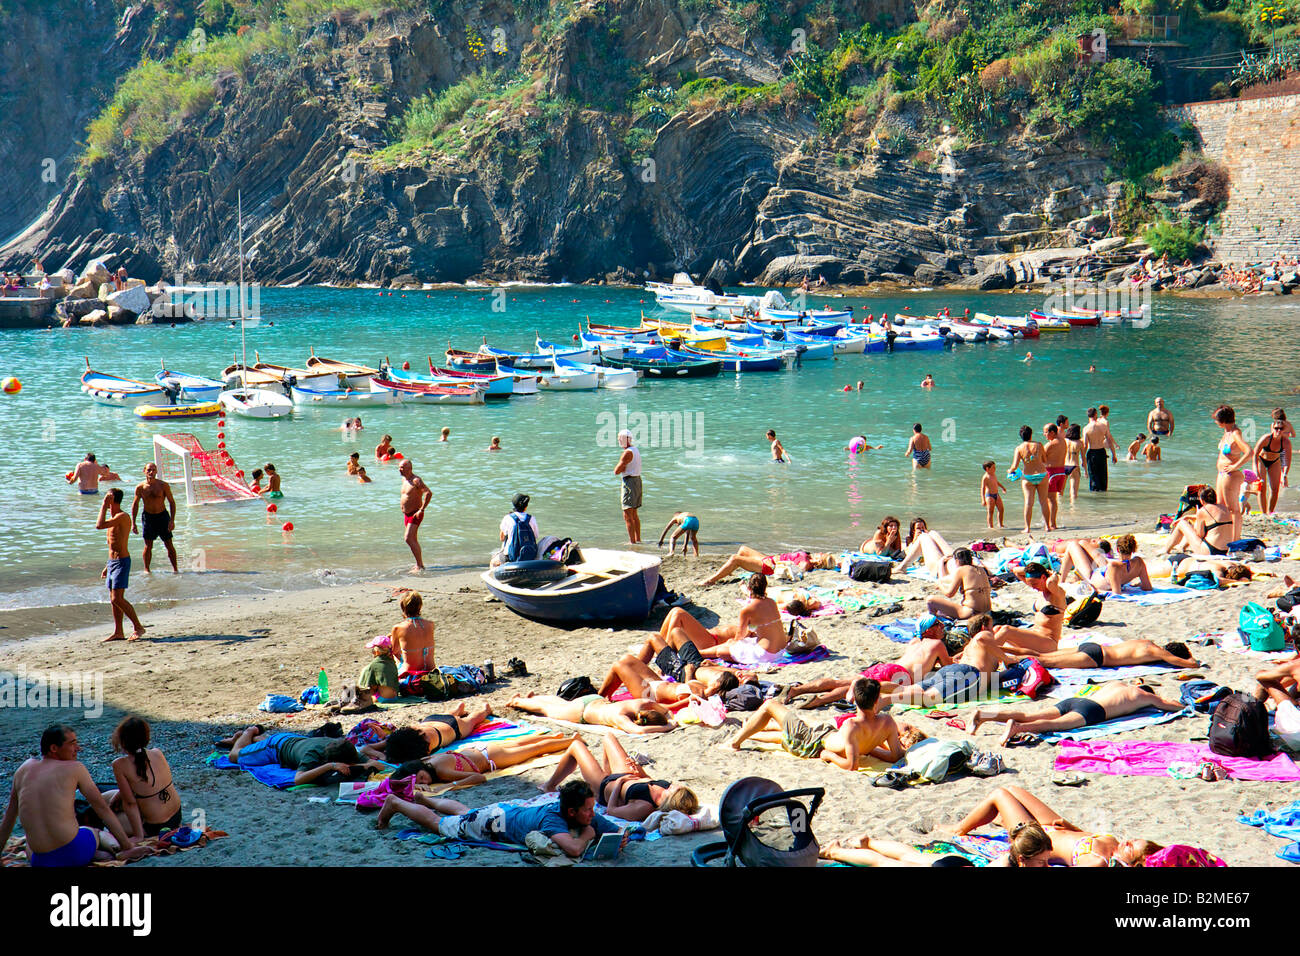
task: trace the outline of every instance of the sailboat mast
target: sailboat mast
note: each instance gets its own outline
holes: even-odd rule
[[[244,288],[242,230],[242,191],[238,191],[237,196],[239,274],[239,301],[242,357],[241,368],[241,376],[244,390],[247,391],[246,332],[245,327],[244,304],[245,293]]]

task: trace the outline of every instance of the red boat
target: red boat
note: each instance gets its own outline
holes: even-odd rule
[[[1086,327],[1095,327],[1101,324],[1100,315],[1096,313],[1084,314],[1077,314],[1052,311],[1048,312],[1037,310],[1029,312],[1030,316],[1036,321],[1044,319],[1062,319],[1068,322],[1071,326]]]

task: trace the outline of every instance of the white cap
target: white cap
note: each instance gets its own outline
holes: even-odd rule
[[[625,429],[618,432],[617,439],[620,446],[625,448],[631,446],[632,442],[632,433]]]

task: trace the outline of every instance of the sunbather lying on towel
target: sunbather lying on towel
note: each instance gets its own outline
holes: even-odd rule
[[[918,867],[972,867],[976,865],[965,857],[958,854],[939,856],[923,854],[910,845],[890,840],[875,839],[864,833],[856,837],[833,841],[819,849],[820,858],[845,863],[853,866]]]
[[[229,754],[229,759],[244,768],[274,765],[297,771],[293,781],[293,785],[334,782],[328,775],[335,773],[346,779],[354,779],[367,770],[383,770],[383,765],[377,761],[364,761],[352,743],[345,740],[325,737],[310,737],[295,733],[281,732],[268,734],[254,724],[237,736]]]
[[[634,698],[643,698],[669,705],[695,697],[708,698],[725,693],[739,686],[738,672],[724,667],[708,665],[697,668],[696,675],[704,679],[681,681],[666,678],[632,655],[627,654],[614,663],[598,689],[598,693],[606,697],[625,685]]]
[[[980,725],[987,722],[1007,722],[1007,729],[999,744],[1006,746],[1018,732],[1041,733],[1082,728],[1125,716],[1147,707],[1152,707],[1170,713],[1182,710],[1184,706],[1181,702],[1168,700],[1155,693],[1149,685],[1114,681],[1102,685],[1088,697],[1074,697],[1056,702],[1014,707],[977,708],[972,715],[970,733],[976,733]]]
[[[944,703],[963,702],[996,695],[1001,691],[1000,667],[1013,662],[1015,658],[994,639],[993,632],[986,628],[974,634],[959,654],[955,655],[950,663],[925,675],[919,683],[899,687],[882,699],[882,705],[897,703],[934,707]]]
[[[591,788],[583,781],[572,781],[561,788],[558,802],[534,807],[511,807],[494,804],[473,811],[458,802],[420,796],[414,803],[389,795],[379,813],[376,827],[386,828],[394,815],[401,814],[427,829],[450,839],[502,842],[523,845],[528,834],[535,831],[543,832],[570,857],[580,858],[592,840],[600,833],[615,832],[617,827],[595,815],[595,801]]]
[[[564,751],[576,736],[555,733],[532,735],[504,742],[496,742],[479,745],[465,745],[455,750],[405,762],[391,775],[394,780],[415,776],[420,784],[454,783],[467,787],[485,782],[488,773],[525,763],[537,757]]]
[[[803,551],[770,555],[746,546],[741,546],[735,555],[731,556],[718,571],[706,579],[699,582],[699,586],[708,586],[727,577],[739,569],[768,576],[774,575],[778,564],[788,564],[796,570],[804,573],[817,568],[826,569],[836,567],[835,557],[828,553],[807,552]]]
[[[847,770],[856,770],[861,756],[872,756],[892,762],[901,758],[904,752],[899,740],[899,730],[892,716],[877,714],[880,686],[878,681],[859,677],[851,687],[857,711],[837,728],[832,724],[813,727],[805,723],[789,708],[774,699],[766,700],[745,724],[735,738],[721,745],[738,751],[745,740],[752,738],[779,743],[791,755],[806,758],[817,758]]]
[[[385,739],[362,748],[362,754],[367,757],[397,764],[420,759],[441,748],[446,747],[472,734],[493,713],[489,704],[471,713],[467,713],[467,705],[462,701],[450,714],[435,714],[414,725],[396,730]]]
[[[606,807],[605,815],[637,822],[643,821],[656,810],[677,810],[689,816],[699,810],[699,801],[694,792],[685,786],[665,780],[652,780],[637,762],[629,756],[612,733],[606,733],[600,760],[594,756],[580,737],[575,735],[560,763],[542,788],[545,793],[555,790],[565,778],[577,770],[596,795],[598,804]]]
[[[875,679],[880,683],[880,694],[885,697],[904,687],[919,683],[938,665],[942,667],[953,663],[945,644],[943,623],[936,616],[930,615],[918,621],[917,629],[918,637],[907,645],[897,661],[875,663],[858,675],[853,675],[844,679],[826,678],[789,686],[782,696],[782,702],[788,704],[804,694],[817,694],[813,699],[802,704],[800,709],[810,709],[830,704],[842,699],[851,700],[851,685],[860,676]]]
[[[1076,648],[1068,648],[1036,655],[1017,655],[1020,660],[1036,657],[1048,669],[1079,669],[1106,668],[1163,663],[1186,668],[1199,666],[1186,645],[1180,642],[1171,642],[1161,647],[1152,641],[1144,639],[1132,639],[1112,645],[1103,645],[1091,642],[1080,643]]]
[[[985,825],[996,822],[1008,829],[1011,850],[1002,865],[1026,867],[1043,867],[1055,863],[1070,866],[1098,867],[1139,865],[1146,856],[1161,849],[1160,845],[1141,839],[1122,840],[1111,834],[1089,834],[1065,820],[1058,813],[1020,786],[998,787],[955,827],[954,834],[963,836]]]
[[[667,708],[655,701],[644,699],[611,702],[598,694],[589,694],[570,701],[555,695],[536,695],[530,692],[526,695],[511,698],[507,705],[522,711],[557,720],[605,726],[627,733],[639,735],[671,731],[676,727]]]

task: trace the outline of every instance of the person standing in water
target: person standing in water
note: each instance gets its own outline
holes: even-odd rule
[[[780,463],[789,463],[790,459],[776,435],[774,429],[768,429],[766,433],[766,437],[770,444],[773,461]]]
[[[1155,397],[1153,409],[1149,412],[1147,422],[1148,431],[1155,437],[1171,437],[1174,429],[1174,418],[1172,414],[1165,406],[1162,397]]]
[[[137,640],[146,632],[133,607],[125,598],[129,580],[130,560],[128,545],[132,522],[130,516],[121,507],[123,492],[118,488],[112,488],[104,497],[95,529],[107,531],[109,558],[102,576],[105,580],[110,593],[115,630],[104,642],[120,640]],[[123,617],[130,620],[133,626],[133,637],[126,639],[123,631]]]
[[[641,473],[641,460],[639,450],[633,443],[632,434],[627,430],[623,430],[618,433],[617,440],[620,447],[624,449],[614,470],[614,474],[621,477],[621,505],[630,543],[636,544],[641,542],[641,530],[638,510],[642,505],[642,497],[643,487]]]
[[[415,475],[411,461],[403,460],[398,470],[402,478],[400,502],[404,518],[405,530],[404,539],[415,559],[415,566],[412,570],[423,570],[422,550],[418,541],[418,531],[425,514],[425,510],[432,496],[431,491],[419,476]]]
[[[923,434],[922,426],[919,422],[913,425],[913,434],[905,453],[913,459],[913,471],[923,468],[930,469],[932,447],[930,439]]]
[[[158,478],[156,464],[151,462],[144,467],[145,481],[136,486],[131,513],[133,534],[139,530],[136,525],[139,509],[143,503],[143,531],[144,547],[143,556],[145,573],[151,573],[153,540],[162,538],[174,573],[179,573],[176,550],[172,539],[176,509],[176,503],[169,483]]]

